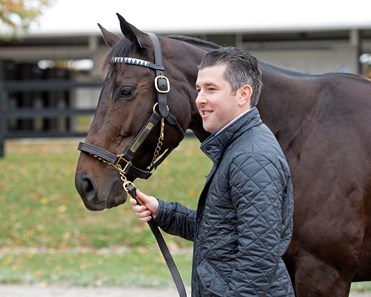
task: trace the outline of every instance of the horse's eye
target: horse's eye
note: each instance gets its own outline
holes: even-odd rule
[[[119,91],[119,98],[129,98],[133,96],[134,92],[135,89],[132,87],[128,87],[129,86],[125,87],[122,87]]]

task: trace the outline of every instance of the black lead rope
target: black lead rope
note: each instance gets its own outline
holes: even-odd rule
[[[171,273],[180,297],[187,297],[187,295],[182,279],[174,261],[172,257],[164,239],[158,227],[153,218],[147,222],[157,242],[163,256]],[[141,205],[137,198],[136,191],[136,187],[131,182],[126,188],[129,194],[137,201],[138,205]]]

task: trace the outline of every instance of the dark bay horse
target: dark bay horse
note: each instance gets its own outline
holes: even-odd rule
[[[258,108],[264,121],[275,134],[285,153],[292,171],[295,199],[294,229],[293,240],[284,258],[298,297],[321,296],[348,296],[351,282],[371,280],[371,82],[356,75],[335,73],[316,75],[300,73],[285,69],[260,61],[260,66],[263,73],[263,88]],[[218,45],[187,37],[159,37],[162,56],[155,62],[156,41],[153,36],[140,31],[118,15],[123,36],[116,35],[101,27],[104,39],[111,48],[107,55],[108,73],[103,85],[96,113],[86,140],[80,147],[82,151],[77,165],[75,181],[77,189],[86,207],[91,210],[100,210],[117,206],[125,202],[127,193],[122,189],[122,183],[140,177],[147,178],[159,163],[153,161],[169,148],[173,149],[182,139],[182,133],[190,128],[201,142],[209,135],[202,129],[202,122],[194,102],[196,97],[195,84],[198,64],[205,53]],[[122,168],[129,169],[123,174]]]

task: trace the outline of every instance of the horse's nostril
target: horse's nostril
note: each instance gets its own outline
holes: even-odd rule
[[[80,175],[76,176],[76,187],[79,193],[83,200],[88,201],[92,201],[95,199],[96,195],[96,190],[94,185],[90,178],[87,176],[83,176]]]
[[[92,182],[91,182],[89,178],[88,179],[87,177],[82,179],[83,189],[85,193],[89,193],[93,191],[94,191],[94,187]]]

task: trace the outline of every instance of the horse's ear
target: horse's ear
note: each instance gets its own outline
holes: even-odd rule
[[[145,33],[141,31],[134,26],[129,23],[118,13],[117,14],[120,22],[120,26],[121,30],[125,37],[131,41],[131,42],[136,44],[139,48],[146,48],[146,42],[149,38],[148,34]]]
[[[107,30],[102,26],[98,23],[98,25],[102,33],[103,37],[104,40],[107,45],[111,47],[115,44],[116,41],[120,39],[121,38],[117,35]]]

